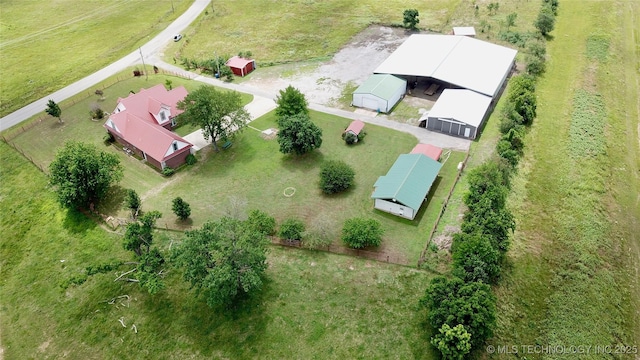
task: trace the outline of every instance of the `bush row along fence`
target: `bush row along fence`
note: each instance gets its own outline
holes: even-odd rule
[[[373,260],[381,262],[389,263],[406,266],[410,265],[406,258],[399,256],[391,255],[383,252],[379,252],[357,249],[353,249],[338,245],[332,244],[325,247],[311,248],[305,247],[303,242],[299,240],[283,240],[276,237],[270,237],[271,243],[279,246],[293,248],[302,248],[311,250],[327,252],[337,254],[345,255]]]
[[[441,209],[435,222],[434,223],[432,228],[427,239],[427,241],[418,261],[418,269],[426,260],[426,253],[432,241],[433,236],[438,226],[443,214],[446,210],[448,202],[454,190],[457,183],[461,177],[469,157],[469,152],[468,150],[462,162],[462,166],[461,170],[457,173],[456,177],[446,197]]]

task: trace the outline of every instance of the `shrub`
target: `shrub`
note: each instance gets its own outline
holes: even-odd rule
[[[353,185],[354,181],[355,173],[353,169],[349,165],[342,161],[338,160],[325,161],[321,169],[320,176],[320,189],[326,194],[332,194],[346,190]]]
[[[527,74],[534,76],[539,76],[544,73],[545,69],[546,69],[545,62],[544,58],[537,57],[530,55],[525,58],[526,68]]]
[[[175,172],[175,170],[170,167],[167,166],[162,170],[162,174],[165,176],[170,176],[174,174]]]
[[[125,197],[125,202],[126,208],[127,208],[131,211],[132,219],[136,219],[141,207],[141,200],[139,196],[135,190],[131,189],[127,189]]]
[[[494,249],[489,239],[477,234],[466,234],[458,234],[454,237],[455,249],[452,254],[453,260],[453,274],[461,278],[466,282],[480,282],[490,284],[495,284],[499,277],[501,271],[500,260],[502,258],[497,249]]]
[[[177,217],[181,220],[185,220],[190,217],[191,212],[190,205],[180,197],[177,197],[172,200],[172,210]]]
[[[539,13],[534,25],[539,30],[542,35],[546,35],[554,30],[555,24],[555,18],[554,11],[552,7],[549,3],[544,3]]]
[[[190,154],[186,157],[185,161],[187,165],[193,165],[197,163],[197,159],[194,154]]]
[[[355,249],[359,249],[371,246],[379,246],[382,240],[382,236],[384,232],[379,222],[373,219],[357,218],[352,218],[345,221],[342,231],[342,235],[341,238],[346,245]]]
[[[446,323],[439,329],[439,333],[434,336],[431,340],[431,344],[441,352],[443,359],[454,360],[464,360],[471,349],[471,335],[466,331],[465,327],[461,324],[451,327]]]
[[[103,140],[107,146],[108,145],[111,144],[115,142],[115,137],[109,132],[107,132],[103,138]]]
[[[420,303],[428,309],[428,320],[433,329],[440,329],[445,324],[454,327],[460,324],[464,326],[469,335],[472,349],[477,348],[492,336],[496,323],[496,298],[491,292],[491,288],[486,284],[475,282],[466,283],[461,279],[455,277],[450,279],[443,276],[437,276],[432,281]]]
[[[300,240],[303,238],[303,234],[305,230],[305,224],[301,220],[292,218],[286,220],[281,224],[279,232],[279,237],[286,240]]]
[[[343,134],[343,139],[348,145],[354,144],[357,142],[358,138],[356,135],[350,132]]]
[[[90,112],[89,112],[92,119],[96,119],[99,120],[104,118],[105,114],[105,113],[97,104],[93,104],[91,109]]]
[[[276,222],[275,218],[269,215],[265,212],[260,210],[255,209],[250,211],[247,222],[256,230],[266,235],[275,235]]]

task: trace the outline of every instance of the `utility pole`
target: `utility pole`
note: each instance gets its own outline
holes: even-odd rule
[[[146,70],[146,66],[144,60],[143,53],[142,55],[141,47],[139,47],[139,50],[141,58],[143,65],[144,72],[146,77],[146,80],[148,80],[148,74]]]

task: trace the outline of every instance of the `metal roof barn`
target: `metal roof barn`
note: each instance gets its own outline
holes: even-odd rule
[[[440,97],[433,107],[421,121],[426,121],[425,127],[430,130],[446,133],[452,135],[473,139],[476,137],[491,104],[492,98],[469,90],[459,89],[445,89]]]
[[[389,170],[387,174],[378,178],[374,185],[375,190],[372,196],[375,208],[399,216],[413,220],[425,199],[443,164],[422,154],[401,154]]]
[[[373,74],[361,85],[353,93],[352,105],[366,108],[380,112],[388,113],[405,94],[407,86],[406,80],[387,74]]]
[[[447,35],[433,35],[415,34],[410,37],[380,65],[375,69],[374,74],[392,74],[396,75],[428,77],[448,83],[461,88],[472,90],[491,97],[497,95],[504,82],[512,69],[517,51],[509,48],[465,36]]]

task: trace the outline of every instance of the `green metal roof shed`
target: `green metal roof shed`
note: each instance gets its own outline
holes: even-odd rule
[[[380,176],[374,185],[375,189],[372,197],[375,201],[374,205],[377,209],[410,219],[414,218],[427,195],[443,164],[422,154],[401,154],[385,176]]]
[[[352,105],[354,106],[367,108],[385,113],[389,112],[404,95],[406,91],[407,84],[406,80],[397,77],[389,74],[373,74],[362,84],[357,88],[353,95]]]

